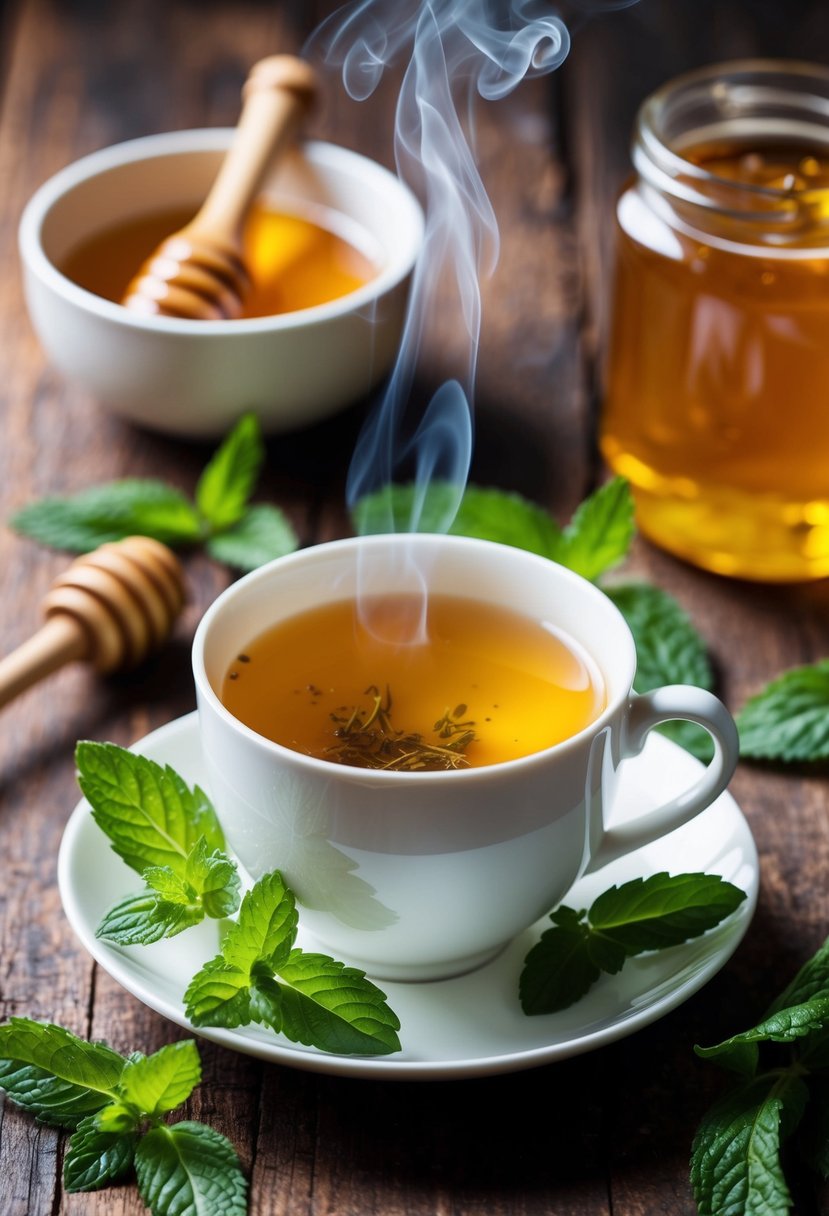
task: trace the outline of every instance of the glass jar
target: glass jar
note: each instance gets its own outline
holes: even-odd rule
[[[599,433],[600,450],[610,468],[631,481],[641,531],[658,545],[699,566],[727,575],[769,582],[792,582],[829,576],[829,70],[812,64],[754,59],[711,66],[670,81],[643,103],[636,119],[632,155],[635,174],[618,196],[614,298]]]

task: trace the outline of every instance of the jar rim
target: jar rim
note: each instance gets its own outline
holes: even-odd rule
[[[691,116],[700,126],[685,133],[685,146],[698,146],[718,130],[739,128],[744,137],[755,133],[768,141],[776,132],[784,142],[798,126],[820,128],[829,150],[829,68],[804,60],[747,58],[706,65],[678,75],[657,88],[639,106],[634,125],[632,158],[638,174],[661,192],[676,199],[735,217],[750,218],[753,204],[768,204],[762,208],[763,221],[777,227],[789,224],[799,211],[798,199],[816,188],[798,189],[738,181],[722,176],[682,155],[682,140],[670,134],[670,122]],[[716,185],[729,201],[727,205],[706,195],[705,187]]]

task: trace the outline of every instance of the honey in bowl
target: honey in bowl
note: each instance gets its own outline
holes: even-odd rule
[[[341,764],[392,771],[450,770],[496,764],[543,750],[583,730],[605,706],[604,682],[595,664],[579,645],[550,624],[495,605],[447,595],[430,595],[421,637],[422,598],[408,594],[333,602],[291,617],[251,640],[228,667],[219,696],[230,713],[257,733],[297,752]]]
[[[337,218],[323,211],[313,218],[276,209],[263,198],[253,204],[244,232],[244,257],[252,279],[252,289],[245,302],[242,318],[272,316],[313,307],[345,296],[370,281],[379,272],[378,262],[364,247],[368,243],[359,232],[351,241],[337,231]],[[170,233],[178,231],[192,219],[192,212],[179,209],[153,213],[103,229],[70,250],[59,269],[76,284],[106,299],[119,303],[136,270]]]

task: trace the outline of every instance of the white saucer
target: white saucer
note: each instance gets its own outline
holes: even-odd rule
[[[756,906],[759,879],[757,851],[749,828],[733,797],[726,793],[687,827],[577,883],[565,901],[575,907],[585,907],[608,886],[661,871],[717,873],[746,891],[748,897],[725,923],[693,943],[629,960],[617,976],[603,976],[580,1002],[557,1014],[527,1017],[518,1002],[518,982],[524,958],[548,920],[527,931],[490,965],[460,978],[428,983],[379,983],[401,1022],[402,1053],[378,1058],[337,1056],[291,1043],[262,1026],[232,1030],[191,1027],[181,1001],[189,978],[218,950],[216,921],[202,924],[173,939],[148,946],[121,948],[96,939],[95,930],[106,910],[124,895],[141,890],[141,878],[117,857],[82,799],[68,822],[59,853],[58,882],[65,913],[85,948],[115,980],[149,1007],[193,1033],[237,1051],[296,1068],[344,1076],[421,1080],[458,1078],[519,1071],[583,1053],[629,1035],[668,1013],[696,992],[726,963],[746,933]],[[666,738],[653,732],[641,756],[627,764],[613,821],[621,821],[688,785],[699,772],[700,763]],[[195,712],[149,734],[132,749],[176,769],[188,783],[205,785]]]

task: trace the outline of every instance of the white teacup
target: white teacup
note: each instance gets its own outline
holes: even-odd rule
[[[567,569],[527,551],[476,539],[421,534],[354,538],[308,548],[272,562],[232,584],[205,613],[194,638],[193,661],[201,736],[210,789],[230,845],[253,878],[279,868],[299,899],[301,922],[326,952],[379,978],[428,981],[459,974],[486,963],[519,933],[556,906],[579,877],[688,823],[725,789],[738,760],[738,734],[731,716],[714,694],[680,684],[639,695],[632,692],[636,661],[634,642],[625,620],[604,592]],[[588,727],[554,747],[499,764],[449,771],[409,772],[368,770],[306,756],[263,738],[231,715],[218,697],[224,675],[242,647],[278,621],[322,604],[363,594],[421,590],[425,582],[433,592],[493,602],[554,623],[592,656],[606,683],[606,707]],[[651,728],[677,717],[699,723],[714,737],[715,757],[690,789],[618,828],[605,827],[622,762],[639,753]]]

